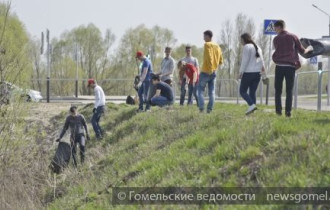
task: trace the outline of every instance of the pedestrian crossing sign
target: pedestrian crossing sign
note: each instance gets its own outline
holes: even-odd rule
[[[277,21],[278,20],[273,20],[268,19],[264,20],[264,34],[269,35],[276,35],[276,33],[274,25]]]
[[[310,64],[317,64],[318,60],[317,61],[317,56],[313,56],[315,57],[311,57],[309,61],[310,61]]]

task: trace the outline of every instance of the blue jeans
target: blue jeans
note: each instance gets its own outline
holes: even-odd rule
[[[139,109],[142,110],[143,110],[143,104],[146,103],[146,110],[150,109],[150,104],[148,100],[148,93],[150,85],[150,81],[146,80],[142,83],[142,84],[138,91],[139,101]]]
[[[154,105],[162,107],[167,105],[171,105],[173,102],[169,100],[165,97],[161,96],[156,96],[158,97],[154,97],[151,99],[151,103]]]
[[[254,73],[245,73],[243,74],[240,86],[240,93],[242,97],[247,103],[250,106],[254,104],[256,104],[256,91],[260,81],[260,73],[258,72]],[[249,95],[247,92],[249,89]]]
[[[93,129],[95,133],[97,138],[98,138],[102,137],[103,133],[103,132],[99,124],[100,119],[104,112],[104,106],[99,106],[98,108],[97,106],[96,112],[93,114],[91,122],[93,127]]]
[[[186,78],[184,78],[182,79],[181,88],[180,101],[180,105],[184,105],[184,103],[186,92],[185,86],[186,84]]]
[[[188,89],[188,105],[189,105],[193,104],[192,95],[194,95],[196,102],[196,103],[198,107],[198,102],[197,89],[198,85],[197,83],[194,87],[192,84],[189,84]]]
[[[199,107],[200,111],[204,111],[204,93],[206,85],[208,85],[209,102],[207,108],[208,111],[211,111],[213,108],[214,104],[215,92],[215,88],[216,76],[215,72],[211,74],[203,73],[204,72],[200,73],[198,89],[198,99]]]

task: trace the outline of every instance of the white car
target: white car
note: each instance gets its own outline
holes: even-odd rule
[[[5,83],[0,83],[1,90],[0,97],[1,98],[3,102],[8,103],[13,99],[22,98],[26,101],[29,102],[33,101],[34,102],[40,102],[43,98],[41,95],[41,93],[39,91],[27,89],[23,89],[13,84],[8,82],[3,82]]]

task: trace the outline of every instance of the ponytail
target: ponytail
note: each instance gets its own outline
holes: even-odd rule
[[[241,39],[243,40],[245,44],[253,44],[253,46],[255,47],[256,53],[255,55],[257,59],[258,57],[259,59],[260,55],[258,51],[258,47],[252,39],[250,34],[246,33],[245,33],[241,35]]]

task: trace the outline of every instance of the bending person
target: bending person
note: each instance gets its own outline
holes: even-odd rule
[[[63,128],[59,138],[55,141],[59,142],[62,139],[69,127],[71,132],[70,139],[70,141],[72,150],[72,154],[75,167],[76,165],[77,167],[76,152],[76,148],[77,144],[79,144],[80,152],[81,163],[83,163],[85,158],[85,133],[86,135],[87,140],[90,140],[87,124],[85,119],[83,115],[79,114],[78,114],[76,106],[72,106],[69,111],[70,111],[70,115],[67,117]]]
[[[197,89],[199,74],[198,76],[198,71],[194,65],[187,63],[184,61],[180,60],[177,65],[179,70],[184,72],[184,77],[186,78],[186,82],[190,85],[188,85],[188,105],[192,105],[193,104],[192,95],[194,95],[196,102],[196,103],[198,107],[198,102]]]

